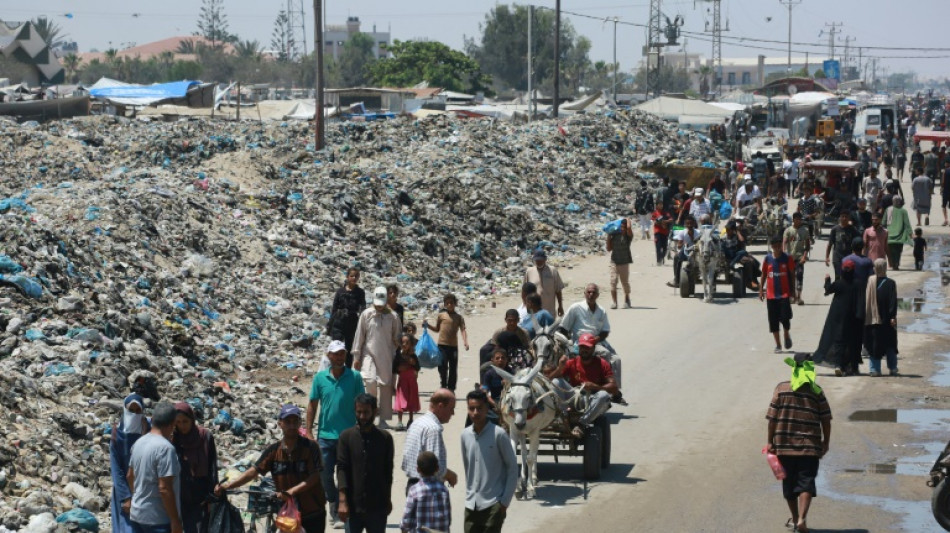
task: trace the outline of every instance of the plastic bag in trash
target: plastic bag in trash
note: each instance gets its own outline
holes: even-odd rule
[[[208,533],[244,533],[245,529],[240,510],[233,506],[225,497],[212,502],[210,507],[208,529]]]
[[[436,368],[442,363],[442,355],[435,341],[429,333],[427,329],[424,329],[422,334],[415,347],[415,351],[421,367],[426,368]]]
[[[8,256],[0,253],[0,273],[11,274],[15,274],[22,271],[22,267]]]
[[[75,368],[69,365],[61,363],[54,363],[45,370],[44,375],[48,377],[51,376],[57,376],[67,374],[75,374],[76,372]]]
[[[96,533],[99,531],[99,523],[95,516],[88,510],[75,508],[59,515],[56,519],[56,523],[70,523],[78,525],[80,529]]]
[[[0,273],[0,284],[5,284],[12,285],[16,287],[27,296],[36,299],[42,298],[43,291],[42,287],[35,279],[20,275],[13,275],[5,276]]]

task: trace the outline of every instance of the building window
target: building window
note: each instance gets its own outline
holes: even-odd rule
[[[734,72],[729,72],[727,76],[728,84],[729,85],[735,85],[736,83],[736,73]]]
[[[751,84],[751,73],[747,72],[743,72],[742,75],[742,84],[745,85]]]

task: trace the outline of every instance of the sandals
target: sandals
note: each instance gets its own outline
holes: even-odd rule
[[[785,522],[785,527],[791,531],[796,532],[797,532],[797,524],[793,523],[794,519],[795,518],[790,518]]]

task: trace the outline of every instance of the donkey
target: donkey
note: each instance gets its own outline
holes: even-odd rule
[[[518,498],[532,499],[536,494],[537,476],[537,459],[540,443],[541,431],[549,427],[556,417],[558,406],[553,385],[540,371],[545,362],[544,358],[539,357],[533,368],[520,370],[517,374],[513,375],[503,370],[496,368],[498,375],[508,382],[501,399],[501,415],[506,421],[513,446],[521,448],[522,462],[519,475],[519,483],[515,493]],[[527,444],[530,440],[530,454]]]
[[[711,303],[715,295],[717,273],[723,260],[720,240],[715,227],[711,226],[703,226],[700,231],[700,253],[698,259],[699,274],[703,282],[704,294],[704,302]]]

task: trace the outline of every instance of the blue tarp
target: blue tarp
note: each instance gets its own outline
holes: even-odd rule
[[[200,83],[197,81],[192,81],[186,80],[182,81],[144,86],[134,85],[97,88],[90,89],[90,95],[96,98],[103,99],[125,99],[134,98],[164,100],[165,99],[182,98],[186,96],[188,90],[192,87]]]

